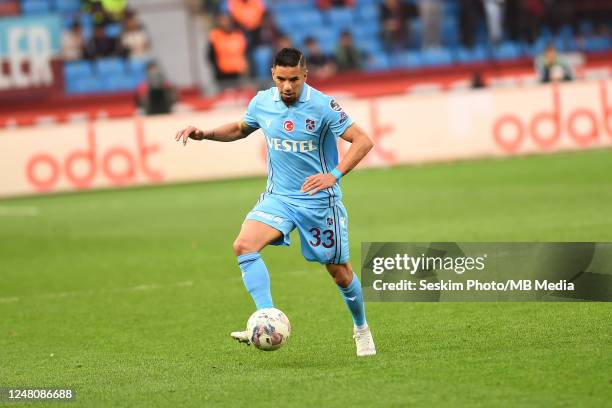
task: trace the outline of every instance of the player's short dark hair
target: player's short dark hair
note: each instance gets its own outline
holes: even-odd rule
[[[293,48],[282,48],[276,55],[274,61],[274,66],[295,67],[299,65],[301,69],[306,67],[306,60],[304,56],[300,50]]]

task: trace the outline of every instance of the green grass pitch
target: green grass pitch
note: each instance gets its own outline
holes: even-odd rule
[[[269,248],[262,252],[271,274],[274,303],[288,315],[294,328],[287,346],[268,354],[233,342],[228,332],[242,328],[253,309],[230,247],[243,219],[264,187],[264,178],[7,200],[0,201],[4,216],[0,216],[0,387],[73,387],[78,391],[75,406],[93,407],[220,406],[384,406],[612,406],[612,303],[368,303],[367,310],[379,354],[372,358],[356,359],[350,317],[331,279],[319,265],[306,263],[300,255],[297,235],[291,248]],[[349,212],[352,259],[358,266],[360,241],[612,241],[612,150],[581,153],[361,171],[343,178],[344,201]],[[21,212],[38,212],[36,216],[16,216]]]

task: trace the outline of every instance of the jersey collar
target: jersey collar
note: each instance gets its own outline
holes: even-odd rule
[[[311,89],[313,89],[306,83],[305,82],[300,96],[299,101],[301,104],[310,100],[311,93]],[[278,88],[275,87],[273,90],[273,100],[275,101],[279,101],[281,100],[280,95]]]

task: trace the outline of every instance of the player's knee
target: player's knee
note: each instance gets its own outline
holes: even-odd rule
[[[352,269],[345,265],[328,265],[327,269],[331,275],[334,280],[336,284],[342,287],[348,287],[353,279],[353,274]]]
[[[249,253],[256,252],[259,250],[250,242],[249,241],[239,237],[234,241],[233,246],[233,250],[235,255],[238,256]]]

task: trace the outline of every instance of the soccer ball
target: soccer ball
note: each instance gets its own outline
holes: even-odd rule
[[[257,348],[264,351],[273,351],[278,349],[285,344],[291,332],[291,325],[286,315],[281,311],[275,308],[267,308],[258,310],[249,317],[247,324],[247,331],[250,336],[250,342]]]

